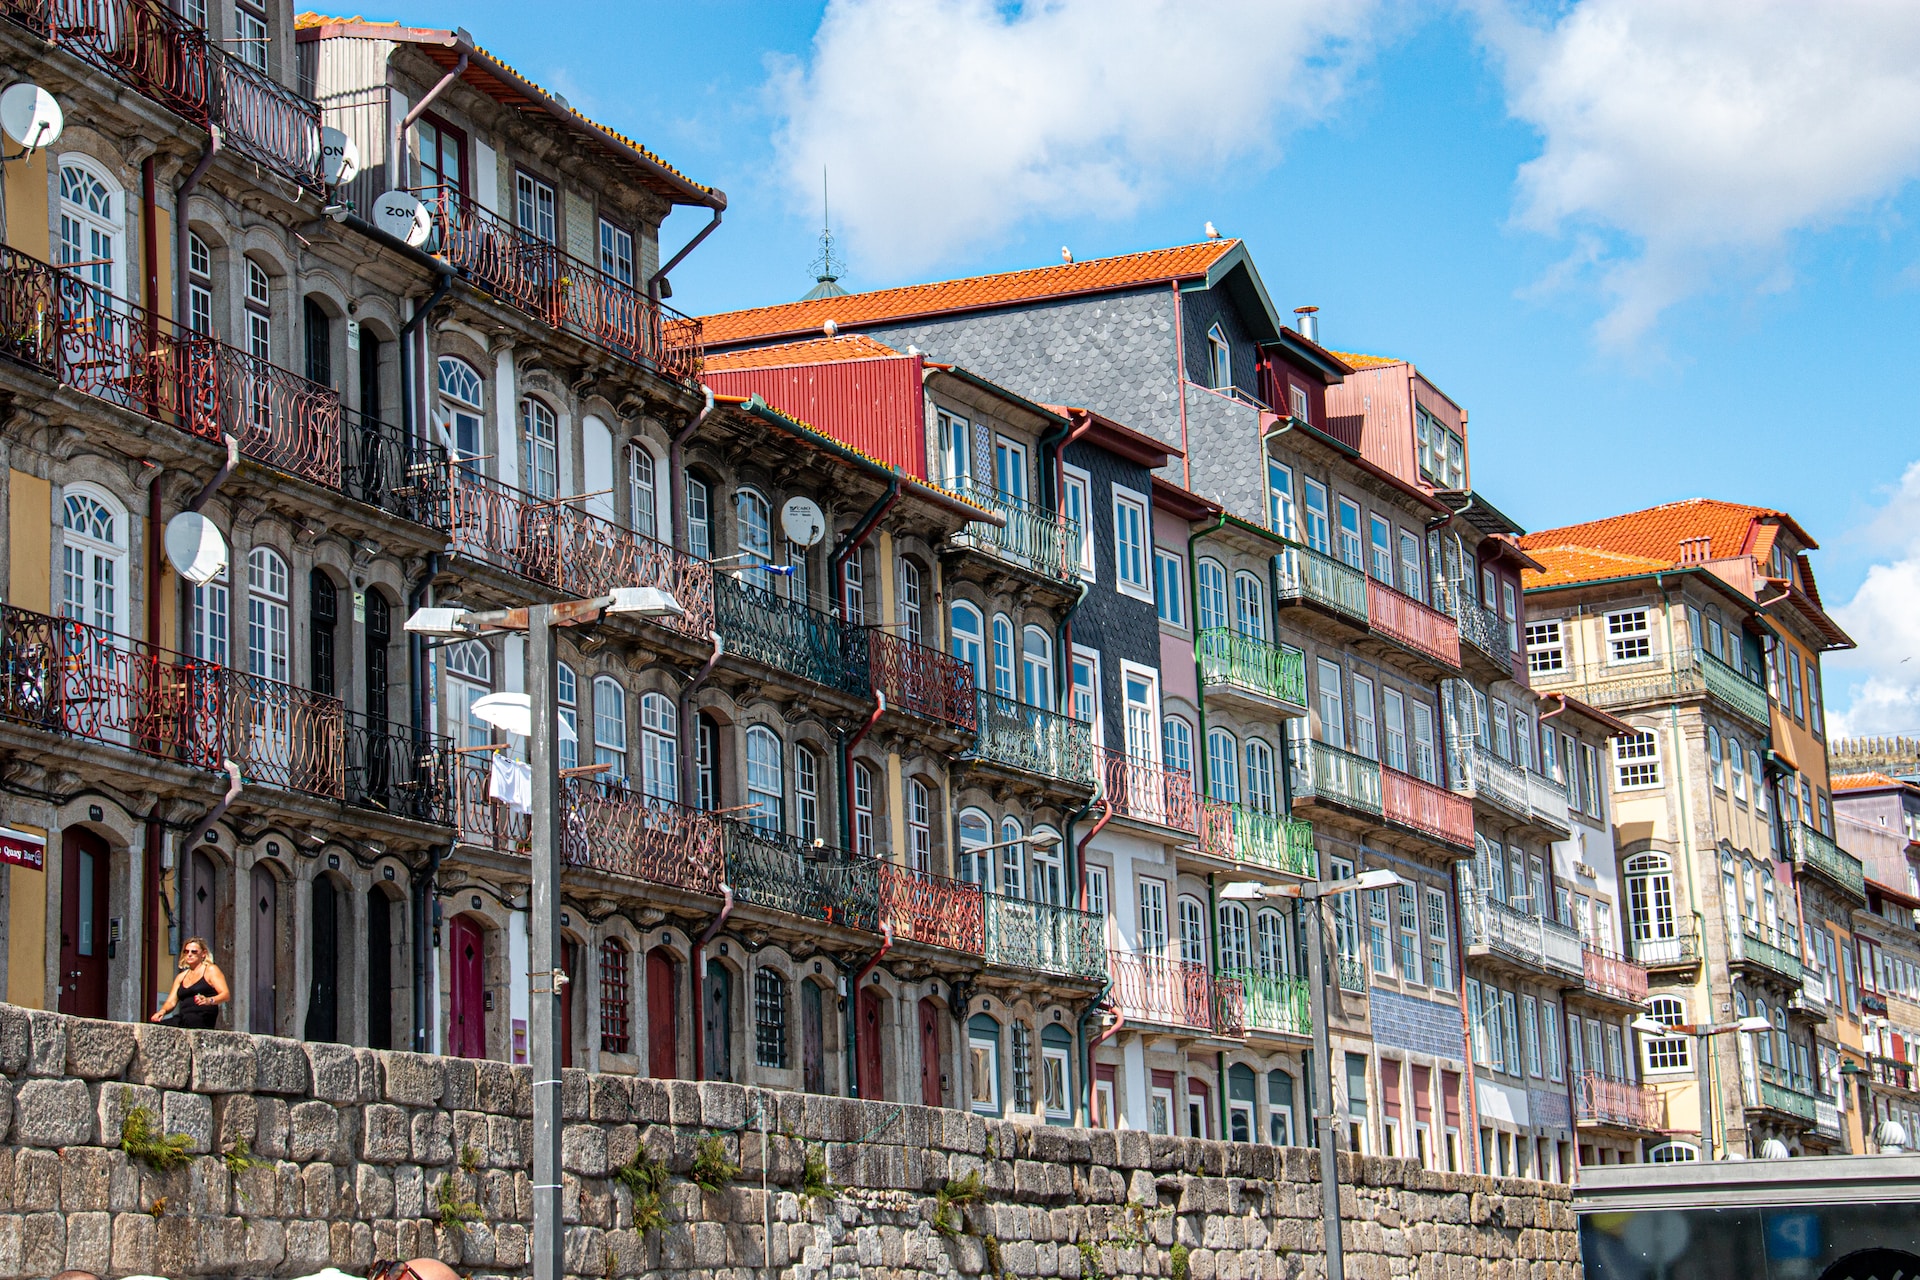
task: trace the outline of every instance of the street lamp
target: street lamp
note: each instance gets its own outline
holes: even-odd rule
[[[1653,1037],[1693,1036],[1696,1042],[1696,1054],[1702,1081],[1701,1135],[1709,1161],[1715,1159],[1711,1127],[1713,1112],[1713,1084],[1712,1063],[1709,1057],[1709,1042],[1712,1037],[1739,1032],[1771,1035],[1775,1029],[1767,1019],[1756,1016],[1745,1017],[1731,1023],[1717,1024],[1666,1024],[1642,1013],[1629,1024],[1632,1029]]]
[[[677,617],[685,611],[671,593],[656,587],[624,587],[594,598],[479,612],[457,607],[423,607],[409,616],[403,629],[410,634],[457,640],[492,631],[523,631],[528,635],[526,713],[523,727],[529,740],[532,773],[531,866],[529,1016],[533,1082],[534,1162],[532,1195],[534,1280],[563,1280],[560,1036],[561,987],[567,979],[560,962],[560,829],[558,795],[557,657],[552,628],[595,623],[608,614],[642,617]],[[518,711],[515,700],[494,706],[489,723],[512,730]]]
[[[1323,899],[1346,892],[1382,890],[1398,886],[1412,888],[1411,883],[1392,870],[1383,868],[1335,881],[1268,885],[1254,881],[1233,882],[1223,887],[1217,896],[1224,901],[1254,901],[1270,899],[1297,899],[1304,905],[1304,925],[1312,942],[1308,947],[1310,1002],[1314,1051],[1324,1083],[1325,1110],[1313,1113],[1318,1124],[1327,1280],[1344,1280],[1343,1248],[1335,1140],[1327,982],[1320,905]]]

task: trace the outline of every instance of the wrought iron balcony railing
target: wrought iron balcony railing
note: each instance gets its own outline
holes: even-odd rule
[[[499,853],[524,854],[528,851],[530,820],[529,815],[518,814],[490,798],[490,760],[479,754],[457,755],[454,767],[456,822],[459,841]]]
[[[1578,683],[1582,699],[1605,710],[1705,695],[1758,728],[1766,728],[1770,723],[1768,694],[1764,685],[1704,650],[1687,647],[1673,654],[1670,661],[1658,654],[1644,661],[1624,664],[1601,662],[1547,666],[1538,653],[1534,656],[1529,684],[1542,690]]]
[[[1277,598],[1283,603],[1304,602],[1315,604],[1346,616],[1364,625],[1369,622],[1369,596],[1365,574],[1350,565],[1303,545],[1293,544],[1275,558]]]
[[[344,717],[345,772],[345,800],[354,806],[439,825],[454,825],[457,810],[451,741],[442,735],[413,731],[408,725],[347,710]]]
[[[1290,743],[1294,800],[1311,798],[1378,816],[1383,816],[1381,769],[1376,761],[1317,740]]]
[[[1533,816],[1532,800],[1526,771],[1502,759],[1469,736],[1461,735],[1449,726],[1446,736],[1449,788],[1457,793],[1482,799],[1523,820],[1531,820]]]
[[[1077,786],[1091,786],[1095,780],[1091,724],[982,690],[978,692],[978,735],[974,744],[961,758],[993,763]]]
[[[1534,818],[1566,832],[1570,831],[1568,789],[1563,782],[1540,773],[1533,769],[1521,769],[1526,781],[1530,810]]]
[[[1480,889],[1466,895],[1462,919],[1463,939],[1469,951],[1497,955],[1539,972],[1555,973],[1584,982],[1586,967],[1582,943],[1576,931],[1546,917],[1517,910]]]
[[[1585,990],[1591,994],[1635,1006],[1643,1004],[1648,996],[1648,971],[1645,966],[1590,944],[1583,944]]]
[[[1747,1083],[1746,1107],[1762,1108],[1786,1114],[1812,1125],[1816,1119],[1816,1102],[1811,1081],[1776,1066],[1760,1063]]]
[[[444,530],[450,513],[445,491],[449,474],[447,453],[442,445],[408,440],[403,432],[375,418],[347,409],[342,409],[344,454],[340,489],[351,498],[414,523]]]
[[[1158,1025],[1213,1033],[1217,1019],[1212,976],[1203,964],[1185,962],[1165,956],[1145,955],[1115,948],[1109,952],[1108,961],[1113,983],[1109,998],[1130,1023]]]
[[[721,819],[710,813],[624,787],[618,783],[578,778],[562,780],[563,848],[567,865],[716,897],[720,895],[722,878]]]
[[[1578,1123],[1650,1132],[1664,1129],[1664,1107],[1658,1091],[1649,1086],[1611,1079],[1590,1071],[1577,1077],[1576,1119]]]
[[[1806,1015],[1816,1022],[1824,1021],[1831,1011],[1826,985],[1827,978],[1824,972],[1809,965],[1804,965],[1800,989],[1791,995],[1789,1001],[1789,1011]]]
[[[1513,657],[1506,626],[1497,613],[1472,599],[1462,590],[1456,588],[1450,592],[1457,622],[1459,636],[1495,663],[1504,667],[1512,665]]]
[[[949,654],[878,627],[866,628],[872,686],[886,696],[888,708],[941,721],[970,732],[976,728],[977,707],[973,672],[969,664]]]
[[[1803,963],[1800,957],[1797,939],[1783,931],[1772,928],[1760,921],[1742,918],[1737,921],[1729,921],[1729,948],[1733,962],[1756,966],[1797,985],[1803,977]]]
[[[1445,666],[1457,669],[1461,666],[1459,629],[1456,620],[1395,589],[1368,576],[1366,580],[1368,622],[1374,631],[1428,656]]]
[[[1863,903],[1866,899],[1864,865],[1859,859],[1839,847],[1832,838],[1801,822],[1794,832],[1794,856],[1801,868],[1816,871]]]
[[[730,655],[752,659],[791,675],[862,697],[870,693],[869,633],[865,628],[845,627],[838,618],[770,590],[743,582],[734,574],[718,574],[712,580],[716,627]]]
[[[1690,917],[1674,917],[1665,919],[1655,919],[1635,928],[1645,930],[1629,938],[1628,946],[1633,960],[1649,969],[1675,968],[1698,965],[1702,955],[1699,936]]]
[[[1104,980],[1108,975],[1103,918],[1091,912],[993,893],[983,894],[985,913],[985,959],[992,964],[1093,981]]]
[[[978,481],[961,480],[952,488],[972,503],[1005,517],[1004,527],[975,521],[950,537],[951,545],[976,548],[1046,578],[1065,583],[1077,582],[1080,572],[1078,561],[1081,533],[1078,523],[1031,502]]]
[[[1464,849],[1473,848],[1472,806],[1463,798],[1445,789],[1387,766],[1381,771],[1383,812],[1389,822],[1427,834],[1442,842]]]
[[[1290,646],[1272,644],[1224,627],[1202,629],[1197,635],[1196,650],[1203,684],[1209,689],[1221,688],[1240,691],[1264,702],[1304,708],[1307,700],[1304,652]]]
[[[738,903],[764,907],[799,917],[875,933],[879,927],[879,867],[874,859],[855,856],[839,848],[808,844],[799,838],[729,818],[725,822],[726,877]]]
[[[1252,969],[1235,969],[1222,972],[1216,981],[1230,979],[1238,983],[1242,991],[1242,1022],[1245,1030],[1301,1036],[1312,1035],[1311,1007],[1309,987],[1305,979],[1283,974],[1265,974]]]
[[[1368,968],[1364,958],[1356,954],[1340,954],[1335,957],[1334,964],[1338,985],[1343,991],[1362,994],[1367,992],[1369,985]]]
[[[439,186],[417,192],[432,212],[437,238],[431,247],[471,281],[503,302],[556,329],[569,331],[630,361],[651,366],[667,377],[690,381],[698,375],[703,360],[702,323],[655,302],[634,281],[611,274],[514,225],[457,192]]]
[[[230,669],[224,674],[228,685],[227,756],[240,765],[246,782],[336,799],[345,800],[344,710],[340,700],[285,682]]]
[[[1116,815],[1196,834],[1200,829],[1200,807],[1190,772],[1185,770],[1164,768],[1157,761],[1140,759],[1102,747],[1096,748],[1101,772],[1103,798],[1111,803]]]
[[[1318,878],[1319,864],[1311,823],[1278,813],[1259,810],[1242,804],[1210,801],[1224,816],[1227,837],[1226,848],[1232,859],[1311,880]]]
[[[445,525],[457,551],[571,595],[594,596],[620,586],[655,586],[670,592],[685,611],[678,617],[660,619],[661,625],[704,640],[714,629],[714,575],[711,564],[565,503],[540,500],[456,463],[448,466],[446,487],[449,510]]]
[[[891,926],[894,941],[913,941],[978,956],[985,954],[985,914],[981,886],[908,867],[884,858],[878,862],[880,919]]]

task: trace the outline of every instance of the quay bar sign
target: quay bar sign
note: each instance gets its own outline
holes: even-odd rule
[[[45,837],[0,825],[0,864],[16,865],[35,870],[44,870]]]

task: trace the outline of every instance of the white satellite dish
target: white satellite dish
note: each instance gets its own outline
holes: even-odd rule
[[[782,525],[787,537],[800,546],[810,548],[819,543],[826,531],[826,523],[820,507],[811,499],[803,496],[789,498],[782,508]]]
[[[418,247],[426,242],[431,230],[431,218],[425,205],[410,193],[398,190],[390,190],[379,197],[374,203],[373,221],[379,229],[413,247]]]
[[[472,714],[486,724],[516,736],[527,737],[530,733],[532,715],[529,695],[522,693],[495,693],[477,699],[468,707]],[[561,742],[578,742],[577,732],[563,719],[558,719],[557,726]]]
[[[213,522],[198,512],[186,511],[175,516],[167,523],[164,533],[164,548],[170,564],[184,580],[202,586],[227,570],[229,559],[228,548],[224,538]]]
[[[328,186],[335,186],[351,181],[360,170],[360,157],[357,143],[341,130],[325,126],[322,130],[322,147],[323,177]]]
[[[52,144],[62,133],[64,121],[62,110],[51,94],[29,82],[18,82],[0,92],[0,130],[29,151]]]

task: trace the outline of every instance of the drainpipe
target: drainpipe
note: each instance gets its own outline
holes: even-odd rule
[[[454,279],[453,268],[440,262],[440,270],[432,292],[403,325],[400,331],[402,429],[411,449],[417,429],[424,436],[424,429],[415,425],[425,416],[416,404],[418,396],[413,385],[414,362],[422,353],[409,352],[409,340],[421,327],[426,318],[451,289]]]
[[[412,941],[413,1051],[421,1054],[429,1051],[432,1018],[428,1006],[429,989],[428,972],[430,954],[429,933],[432,926],[432,899],[438,870],[444,858],[450,855],[453,845],[432,847],[424,873],[416,872],[411,886],[412,896],[413,934]]]
[[[1228,518],[1224,506],[1212,526],[1192,531],[1188,541],[1188,567],[1189,571],[1188,612],[1191,633],[1195,638],[1194,651],[1196,686],[1196,707],[1198,718],[1197,740],[1194,745],[1195,761],[1199,767],[1201,807],[1204,811],[1204,797],[1211,793],[1206,744],[1208,729],[1206,702],[1204,696],[1205,683],[1200,661],[1197,584],[1197,543],[1203,538],[1213,535],[1225,527]],[[1282,768],[1283,785],[1289,776],[1289,770]],[[1290,806],[1290,792],[1287,797]]]
[[[404,190],[411,188],[406,139],[407,132],[423,113],[452,82],[463,74],[469,63],[469,53],[463,50],[455,64],[413,107],[397,125],[392,141],[392,152],[398,167],[394,185]]]
[[[427,661],[424,637],[418,634],[410,634],[408,648],[410,715],[411,727],[417,735],[428,731]],[[408,608],[409,614],[428,603],[432,596],[432,584],[439,567],[440,554],[436,551],[428,553],[420,579],[409,594]]]
[[[860,994],[865,981],[892,947],[893,933],[890,922],[882,921],[881,927],[882,939],[881,945],[858,972],[849,993],[847,1019],[847,1081],[849,1097],[859,1097],[857,1074],[858,1007]]]
[[[697,719],[690,706],[693,695],[706,681],[725,652],[724,643],[718,631],[710,632],[712,652],[692,678],[681,689],[677,697],[678,722],[680,726],[682,791],[689,807],[697,807],[697,754],[698,742]]]
[[[657,307],[663,296],[663,286],[669,273],[711,234],[721,222],[724,205],[713,206],[712,219],[673,257],[650,276],[647,285],[648,296]]]
[[[849,531],[838,540],[831,553],[829,562],[830,580],[833,597],[830,611],[838,612],[844,600],[844,575],[846,560],[864,543],[878,523],[897,502],[900,496],[900,483],[897,476],[890,480],[886,491]]]
[[[704,397],[703,406],[682,430],[671,439],[669,450],[669,471],[671,498],[671,532],[675,549],[688,552],[688,525],[686,507],[686,489],[683,450],[685,442],[694,435],[714,409],[715,402],[713,390],[704,383],[699,387]]]
[[[1543,723],[1560,715],[1568,709],[1568,700],[1566,695],[1561,692],[1548,695],[1558,699],[1559,705],[1554,711],[1538,715],[1538,723]]]
[[[1184,353],[1184,328],[1178,281],[1170,282],[1173,305],[1172,323],[1174,332],[1176,364],[1174,384],[1178,401],[1178,414],[1183,473],[1182,487],[1191,490],[1191,458],[1188,449],[1188,427],[1185,389],[1187,382]]]
[[[1110,976],[1106,984],[1082,1013],[1079,1020],[1081,1040],[1085,1047],[1084,1089],[1088,1124],[1092,1124],[1093,1101],[1095,1094],[1095,1075],[1094,1052],[1117,1034],[1125,1024],[1124,1012],[1116,1003],[1113,1008],[1115,1019],[1093,1042],[1087,1043],[1085,1037],[1085,1026],[1087,1018],[1097,1011],[1112,990],[1112,981]]]
[[[705,1080],[704,1039],[704,955],[706,946],[724,925],[734,907],[734,897],[731,885],[723,882],[721,886],[722,902],[721,910],[709,924],[690,954],[691,983],[694,999],[692,1030],[694,1057],[693,1080]]]
[[[155,948],[158,931],[160,896],[159,890],[161,825],[159,805],[155,803],[146,818],[143,857],[143,897],[144,901],[140,952],[141,1002],[136,1011],[136,1019],[143,1021],[148,1016],[155,991]]]
[[[843,737],[841,748],[840,829],[847,848],[851,852],[853,845],[851,824],[852,766],[852,751],[870,732],[886,708],[885,693],[876,690],[874,694],[874,707],[859,729],[850,738]]]
[[[226,455],[221,465],[187,506],[187,511],[200,512],[238,467],[240,459],[240,442],[237,436],[226,431],[223,435]],[[159,519],[157,489],[154,501],[155,519]]]
[[[1096,791],[1095,797],[1066,823],[1065,843],[1073,850],[1076,861],[1075,874],[1077,886],[1077,902],[1081,910],[1088,910],[1087,886],[1085,873],[1087,848],[1113,816],[1113,805],[1103,786]],[[1079,842],[1077,848],[1071,844],[1072,832],[1075,822],[1089,810],[1097,799],[1103,810],[1092,829]],[[1104,922],[1102,922],[1103,936],[1104,943]]]
[[[1461,901],[1459,872],[1457,866],[1451,874],[1456,910],[1456,927],[1453,931],[1453,962],[1462,995],[1459,1005],[1464,1047],[1461,1107],[1463,1132],[1461,1145],[1463,1153],[1471,1146],[1474,1170],[1485,1174],[1485,1153],[1480,1149],[1474,1051],[1474,1030],[1470,1024],[1464,994],[1466,977],[1464,932],[1458,914],[1458,905]],[[1441,1126],[1444,1143],[1445,1116],[1444,1111],[1445,1101],[1443,1092]]]
[[[218,126],[210,126],[208,145],[195,167],[177,190],[174,211],[175,255],[175,287],[174,320],[183,327],[187,325],[189,314],[189,223],[186,204],[221,148],[221,134]]]

